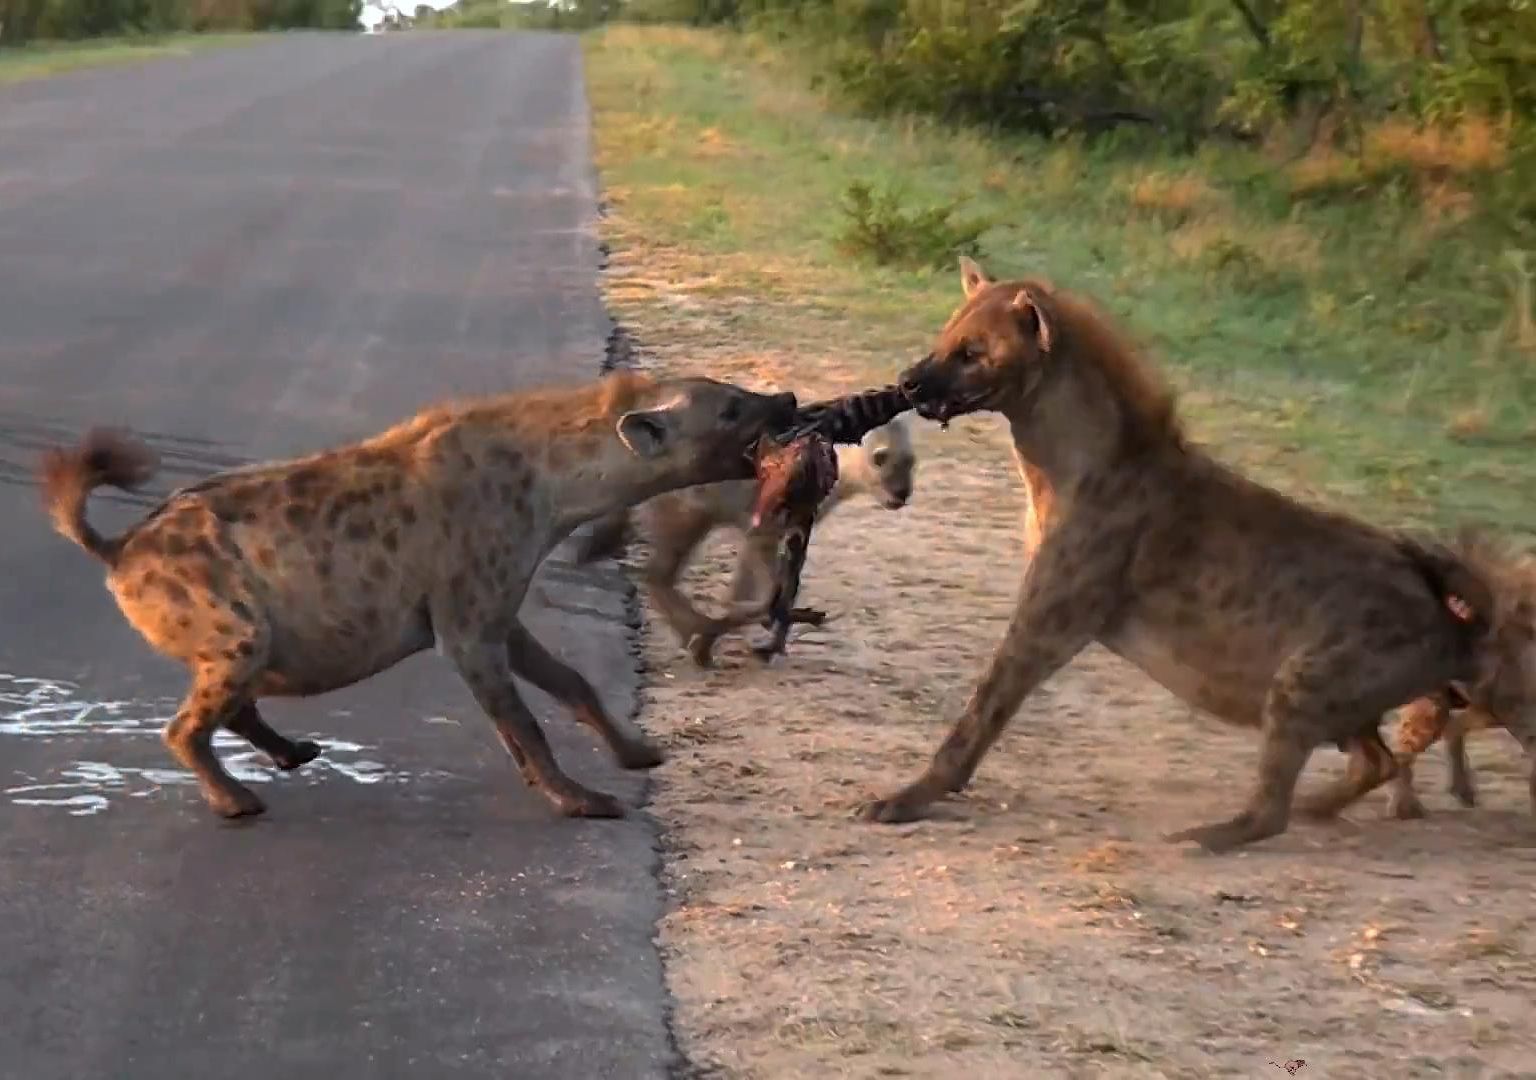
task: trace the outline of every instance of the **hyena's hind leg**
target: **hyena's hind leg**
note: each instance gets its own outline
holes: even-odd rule
[[[1297,813],[1315,820],[1331,819],[1370,792],[1397,776],[1399,767],[1375,725],[1367,730],[1346,739],[1344,744],[1350,755],[1345,776],[1320,790],[1295,797],[1294,806]]]
[[[273,729],[264,720],[254,702],[248,700],[222,725],[269,757],[277,767],[285,771],[292,771],[313,760],[321,754],[321,747],[312,740],[292,740]]]
[[[194,669],[193,684],[162,736],[166,746],[179,763],[194,774],[205,802],[218,815],[229,818],[260,814],[265,808],[261,800],[226,771],[212,747],[212,736],[221,725],[228,726],[245,708],[251,672],[238,670],[227,664],[203,664]]]
[[[1387,648],[1390,639],[1373,641],[1366,637],[1348,649],[1303,647],[1282,664],[1267,694],[1264,709],[1258,776],[1245,808],[1232,819],[1173,833],[1169,840],[1194,840],[1211,853],[1220,853],[1286,832],[1294,809],[1309,810],[1313,816],[1332,808],[1341,808],[1390,777],[1393,764],[1377,732],[1385,709],[1364,703],[1407,699],[1428,681],[1435,686],[1435,657],[1428,646],[1419,649]],[[1338,742],[1351,749],[1351,774],[1318,795],[1293,805],[1296,781],[1314,749],[1325,742]],[[1369,680],[1361,679],[1361,655],[1377,657]]]

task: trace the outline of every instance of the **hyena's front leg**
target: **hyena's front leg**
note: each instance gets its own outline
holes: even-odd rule
[[[508,660],[513,672],[554,698],[570,711],[578,721],[594,729],[604,739],[620,765],[627,769],[647,769],[661,764],[664,759],[662,751],[630,721],[612,716],[604,706],[597,692],[583,675],[548,652],[519,622],[508,639]]]
[[[502,741],[526,781],[540,791],[564,816],[613,818],[625,816],[623,807],[613,796],[586,788],[562,771],[538,723],[515,688],[504,642],[481,640],[481,634],[467,640],[446,640],[444,649],[483,710],[490,716]]]
[[[769,528],[747,529],[743,535],[728,595],[731,608],[735,609],[756,604],[764,610],[763,625],[770,625],[766,611],[773,589],[772,568],[776,553],[778,540],[777,530]]]
[[[640,573],[643,588],[649,600],[699,666],[710,667],[713,644],[722,634],[753,620],[730,621],[714,619],[699,611],[677,585],[677,581],[693,552],[715,526],[715,522],[709,513],[695,509],[681,509],[669,518],[657,514],[651,524],[651,552]]]
[[[675,588],[676,567],[669,561],[663,561],[660,567],[670,575],[665,584],[658,580],[652,584],[658,605],[674,608],[690,629],[684,638],[685,648],[698,667],[712,666],[714,647],[722,636],[756,623],[771,627],[772,564],[778,541],[778,532],[770,528],[745,531],[730,589],[728,611],[722,617],[712,618],[699,613]],[[792,621],[822,621],[826,616],[822,613],[799,609],[791,615],[803,615],[807,618]]]
[[[698,667],[712,666],[714,646],[725,634],[757,622],[770,626],[768,608],[772,586],[770,565],[773,537],[764,530],[748,530],[744,532],[728,595],[729,614],[719,619],[708,619],[702,616],[685,643],[686,649]]]
[[[865,804],[860,811],[862,819],[887,823],[917,819],[929,804],[966,786],[985,755],[1031,691],[1069,662],[1102,631],[1112,603],[1114,582],[1106,573],[1118,566],[1113,559],[1104,559],[1102,572],[1082,564],[1083,538],[1063,532],[1048,535],[1028,565],[1015,613],[989,667],[947,738],[939,747],[926,771],[903,789]],[[1114,541],[1106,535],[1100,540],[1106,547]]]

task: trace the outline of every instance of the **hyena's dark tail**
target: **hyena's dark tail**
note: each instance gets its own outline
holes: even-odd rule
[[[99,486],[111,486],[126,490],[137,488],[153,477],[159,466],[159,457],[146,443],[124,431],[100,428],[91,430],[75,448],[53,448],[44,453],[39,470],[44,505],[56,530],[108,565],[114,562],[121,547],[121,539],[103,537],[86,519],[86,504],[90,493]]]
[[[573,545],[573,557],[576,565],[584,565],[608,557],[617,557],[623,549],[630,530],[630,517],[628,509],[622,509],[598,518],[593,521],[584,535],[577,535]]]

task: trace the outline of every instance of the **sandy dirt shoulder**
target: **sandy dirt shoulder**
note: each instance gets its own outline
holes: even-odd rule
[[[968,790],[919,824],[880,828],[850,819],[856,802],[919,771],[957,713],[1003,632],[1022,573],[1022,499],[1001,420],[977,417],[940,429],[915,424],[920,463],[913,503],[891,512],[867,500],[844,504],[818,527],[805,577],[805,601],[837,613],[835,623],[793,637],[788,656],[765,670],[736,636],[720,643],[715,671],[696,670],[661,622],[646,618],[643,722],[669,749],[651,808],[664,827],[669,911],[659,928],[682,1048],[701,1075],[732,1077],[1278,1076],[1283,1062],[1305,1060],[1297,1075],[1323,1077],[1536,1077],[1536,844],[1517,747],[1501,732],[1470,741],[1483,804],[1464,811],[1445,793],[1445,762],[1437,748],[1421,762],[1417,778],[1431,818],[1406,824],[1385,819],[1381,791],[1331,827],[1298,822],[1288,834],[1231,857],[1195,855],[1159,839],[1167,830],[1226,817],[1241,807],[1256,764],[1253,736],[1196,714],[1106,651],[1092,648],[1027,702]],[[643,247],[632,247],[609,268],[609,299],[649,369],[702,371],[758,388],[789,387],[807,399],[867,385],[872,357],[784,354],[709,341],[730,310],[645,277]],[[736,538],[717,533],[684,580],[692,594],[722,598]],[[1331,748],[1317,753],[1302,784],[1317,783],[1343,766]]]

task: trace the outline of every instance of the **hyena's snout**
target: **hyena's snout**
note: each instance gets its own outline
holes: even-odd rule
[[[918,414],[927,419],[935,419],[936,411],[942,404],[946,393],[945,379],[935,356],[931,353],[909,367],[899,375],[898,386],[903,395],[911,402]]]

